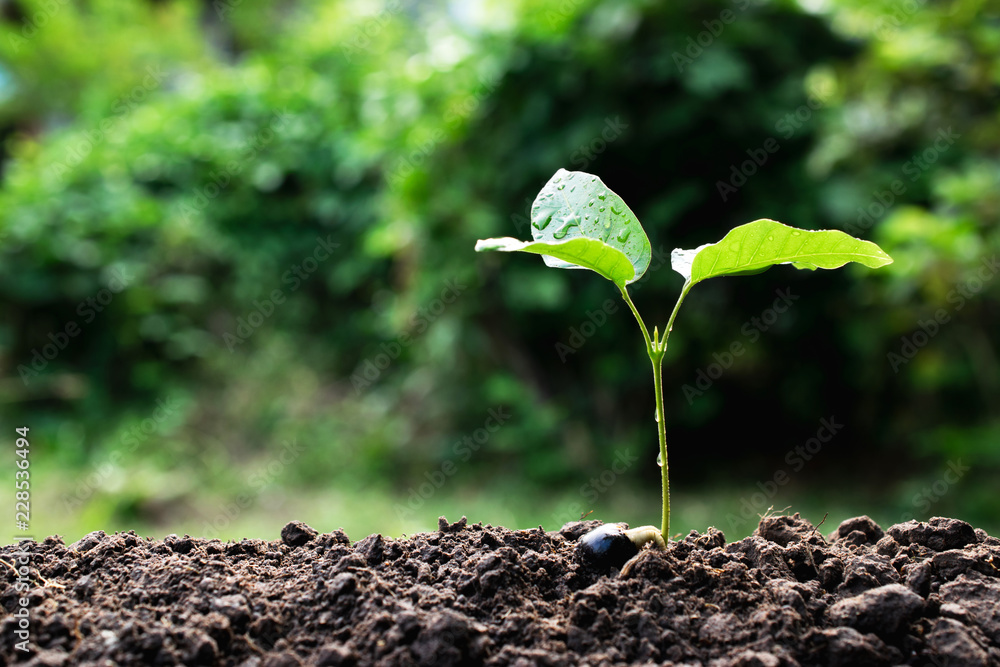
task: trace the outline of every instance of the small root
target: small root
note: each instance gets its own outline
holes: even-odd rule
[[[646,544],[653,541],[660,550],[666,549],[666,545],[660,530],[653,526],[649,525],[626,530],[625,533],[632,542],[640,549]]]
[[[650,556],[655,551],[666,551],[666,544],[660,530],[653,526],[649,525],[626,530],[625,533],[628,537],[641,551],[624,564],[619,574],[619,578],[628,578],[641,560]],[[648,544],[655,545],[649,549],[644,548]]]
[[[622,579],[629,578],[640,562],[646,559],[654,557],[654,555],[657,550],[653,549],[643,549],[635,556],[626,562],[619,573],[618,578]]]

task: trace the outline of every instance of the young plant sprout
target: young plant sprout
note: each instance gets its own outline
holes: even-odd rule
[[[621,570],[627,561],[636,556],[646,543],[652,542],[660,549],[665,549],[665,543],[660,531],[653,526],[644,526],[627,530],[623,524],[612,523],[599,526],[580,537],[578,545],[579,552],[587,562],[600,569],[607,570],[614,566]]]
[[[527,252],[542,255],[546,266],[569,269],[591,269],[614,283],[632,312],[641,330],[653,372],[662,481],[662,539],[669,540],[670,502],[661,364],[675,319],[683,301],[693,286],[704,280],[715,277],[759,273],[776,264],[791,264],[798,269],[837,268],[855,261],[870,268],[879,268],[894,261],[874,243],[857,239],[837,230],[801,230],[766,218],[735,227],[718,242],[689,250],[675,249],[671,254],[671,266],[686,279],[665,328],[654,327],[651,334],[632,301],[626,287],[643,276],[651,260],[651,245],[639,221],[623,200],[594,175],[559,169],[535,198],[531,211],[531,228],[533,241],[527,242],[507,237],[476,241],[475,251]]]

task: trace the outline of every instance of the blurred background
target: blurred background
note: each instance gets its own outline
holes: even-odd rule
[[[1000,534],[1000,226],[1000,8],[978,0],[753,0],[674,2],[591,0],[334,1],[330,0],[0,0],[0,422],[12,463],[16,427],[30,427],[32,533],[76,538],[94,529],[276,539],[283,524],[297,518],[324,532],[343,526],[352,539],[436,529],[437,517],[549,530],[580,517],[659,524],[660,506],[652,377],[638,328],[612,285],[590,272],[549,270],[538,257],[473,253],[476,238],[527,237],[530,201],[558,167],[596,173],[634,209],[655,248],[652,267],[632,296],[649,325],[665,323],[683,281],[664,261],[671,249],[718,241],[731,227],[765,216],[808,229],[834,228],[879,243],[896,261],[886,268],[803,272],[780,266],[753,278],[714,279],[695,288],[680,313],[663,366],[675,533],[716,525],[732,540],[749,534],[768,507],[797,511],[829,530],[851,515],[868,514],[883,524],[948,515]]]

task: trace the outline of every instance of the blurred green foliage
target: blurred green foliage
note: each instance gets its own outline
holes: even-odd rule
[[[595,172],[631,205],[660,253],[712,241],[737,224],[765,216],[805,228],[839,228],[881,244],[897,261],[882,272],[855,270],[803,277],[776,268],[759,280],[707,282],[684,304],[665,364],[668,432],[681,526],[748,532],[753,526],[731,520],[745,499],[759,513],[769,505],[867,512],[883,521],[950,513],[996,531],[1000,396],[998,282],[1000,13],[988,2],[756,2],[544,1],[448,3],[229,0],[65,3],[14,0],[3,3],[0,30],[0,395],[4,428],[33,427],[39,521],[65,532],[144,526],[232,537],[295,517],[389,533],[431,528],[438,513],[552,528],[581,509],[610,520],[652,521],[659,511],[649,373],[634,324],[620,308],[565,360],[556,351],[615,291],[584,272],[553,272],[526,257],[506,264],[471,252],[476,238],[528,235],[527,210],[535,193],[558,167]],[[831,414],[846,425],[843,432],[762,506],[753,496]],[[651,322],[664,323],[682,280],[664,264],[639,285],[636,300]],[[684,394],[736,340],[748,348],[700,397]],[[640,457],[617,484],[580,487],[609,469],[623,450]],[[779,288],[801,297],[776,323],[757,326]],[[944,493],[925,494],[956,459],[970,470]],[[512,417],[480,444],[474,435],[501,406]],[[306,509],[302,497],[330,506]]]

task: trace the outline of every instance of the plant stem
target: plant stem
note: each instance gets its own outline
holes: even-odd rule
[[[669,469],[666,442],[665,425],[665,415],[662,385],[662,360],[666,350],[668,338],[681,304],[692,286],[691,282],[685,282],[680,295],[661,337],[658,339],[656,330],[651,338],[643,321],[625,288],[621,288],[622,296],[632,311],[642,331],[647,350],[653,369],[656,417],[660,453],[662,489],[662,516],[661,533],[664,541],[669,542],[670,507],[669,482]]]
[[[669,542],[670,504],[669,485],[669,470],[666,443],[664,405],[662,387],[662,359],[664,355],[663,349],[650,355],[653,368],[659,446],[660,451],[662,493],[662,518],[661,533],[665,542]]]
[[[684,284],[680,295],[671,314],[663,334],[662,339],[661,351],[665,351],[669,335],[672,330],[674,321],[682,303],[693,285],[690,281],[686,281]]]
[[[647,349],[647,354],[652,358],[656,348],[656,341],[652,340],[643,321],[631,299],[625,287],[620,288],[623,298],[629,306],[641,329]]]

